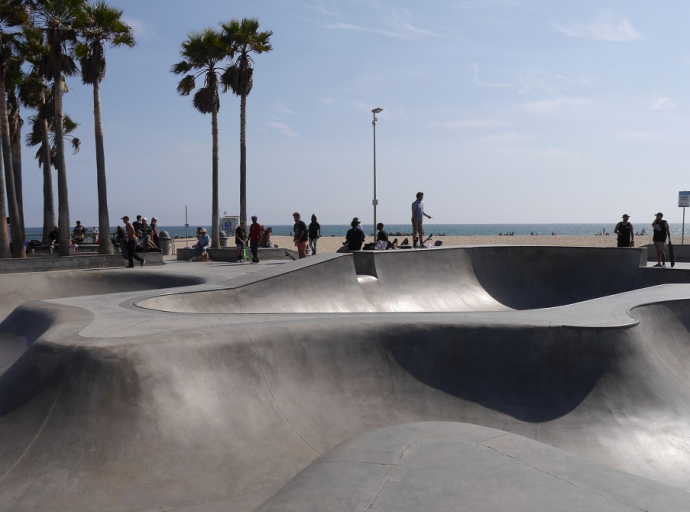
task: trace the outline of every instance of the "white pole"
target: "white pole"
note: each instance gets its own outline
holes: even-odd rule
[[[685,219],[685,213],[686,207],[683,207],[683,214],[682,233],[682,238],[681,245],[685,244],[684,243]]]
[[[189,239],[188,234],[188,225],[189,227],[188,220],[188,208],[186,204],[185,207],[185,231],[186,233],[185,238]]]

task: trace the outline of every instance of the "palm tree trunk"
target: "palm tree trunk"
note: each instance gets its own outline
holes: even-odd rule
[[[12,230],[12,256],[16,258],[25,258],[26,256],[21,226],[19,219],[19,214],[12,160],[10,133],[7,111],[6,95],[4,81],[4,70],[0,70],[0,136],[2,143],[2,148],[6,190],[7,192],[7,203],[10,220],[10,226]]]
[[[50,155],[50,145],[47,120],[44,118],[39,118],[38,122],[41,135],[41,148],[43,164],[42,163],[43,171],[43,228],[42,245],[50,245],[49,234],[53,229],[55,225],[55,216],[52,173]],[[39,106],[39,114],[45,103],[43,98]]]
[[[99,254],[113,254],[113,249],[110,235],[109,216],[107,196],[106,176],[104,146],[104,138],[102,124],[102,117],[100,95],[100,82],[96,81],[93,85],[95,133],[96,151],[98,203],[99,233],[101,234],[100,238],[99,249]]]
[[[219,177],[218,162],[219,162],[218,149],[218,121],[217,116],[218,108],[214,105],[212,112],[212,136],[213,140],[212,151],[212,225],[211,229],[212,233],[212,248],[220,248],[219,225],[219,185],[218,181]]]
[[[10,248],[7,229],[6,217],[7,213],[5,199],[3,191],[5,187],[4,178],[2,169],[0,169],[0,258],[10,258],[11,256]],[[0,155],[0,168],[3,167],[2,162],[2,158]],[[0,153],[2,153],[2,149],[0,144]]]
[[[54,80],[55,123],[54,121],[56,151],[57,149],[56,159],[58,194],[58,215],[59,237],[59,256],[69,256],[69,247],[71,239],[70,234],[69,208],[65,156],[64,147],[63,120],[63,78],[59,73]]]
[[[18,204],[19,216],[19,220],[21,229],[22,237],[26,234],[23,203],[23,189],[22,166],[22,151],[21,128],[21,123],[17,123],[12,140],[12,151],[13,167],[15,182],[16,195]]]
[[[247,95],[242,93],[241,98],[241,108],[240,112],[241,120],[240,143],[240,207],[240,220],[246,222],[247,220],[247,199],[246,190],[247,186],[246,179],[246,101]]]

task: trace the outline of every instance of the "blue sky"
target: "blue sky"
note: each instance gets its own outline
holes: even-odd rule
[[[616,222],[622,213],[631,214],[633,224],[649,224],[660,209],[672,223],[682,220],[676,192],[690,188],[687,169],[690,157],[688,105],[690,57],[687,37],[690,3],[681,1],[517,0],[327,0],[230,2],[226,0],[112,0],[136,29],[137,48],[108,50],[108,68],[102,91],[111,224],[124,214],[157,216],[161,225],[183,224],[185,204],[190,206],[190,224],[210,224],[211,172],[211,118],[194,110],[190,98],[180,97],[175,90],[178,78],[169,72],[188,33],[234,18],[258,17],[262,29],[273,30],[273,52],[256,57],[254,87],[247,101],[248,211],[269,224],[291,224],[291,212],[316,213],[323,224],[346,224],[354,216],[371,223],[373,189],[371,108],[383,107],[377,126],[377,169],[378,221],[392,223],[407,222],[416,191],[425,191],[425,207],[438,223]],[[81,153],[67,156],[71,223],[78,219],[90,226],[96,225],[97,210],[91,91],[74,78],[65,99],[65,111],[80,123]],[[220,98],[220,212],[239,213],[239,99],[227,93]],[[41,225],[41,173],[29,148],[24,152],[25,212],[28,226]]]

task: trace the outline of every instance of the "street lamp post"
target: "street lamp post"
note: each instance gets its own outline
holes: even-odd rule
[[[376,191],[377,190],[376,183],[376,130],[375,132],[377,118],[376,114],[380,113],[383,109],[381,108],[372,108],[373,118],[372,124],[373,130],[373,163],[374,189],[373,202],[372,200],[373,208],[374,236],[376,239],[377,219],[377,207],[378,203]]]

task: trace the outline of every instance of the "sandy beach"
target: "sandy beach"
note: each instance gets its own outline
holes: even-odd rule
[[[525,245],[548,246],[577,247],[616,247],[616,236],[555,236],[541,235],[538,236],[435,236],[427,243],[432,245],[434,241],[439,240],[443,242],[442,246],[495,245]],[[318,240],[317,253],[332,253],[337,251],[342,245],[344,238],[340,237],[323,237]],[[292,238],[288,236],[273,236],[272,241],[280,247],[295,249]],[[635,236],[635,243],[638,247],[652,243],[652,236]],[[187,242],[182,239],[176,239],[176,249],[194,244],[194,239]],[[406,237],[397,237],[400,243]],[[367,237],[367,242],[373,241],[371,237]]]

